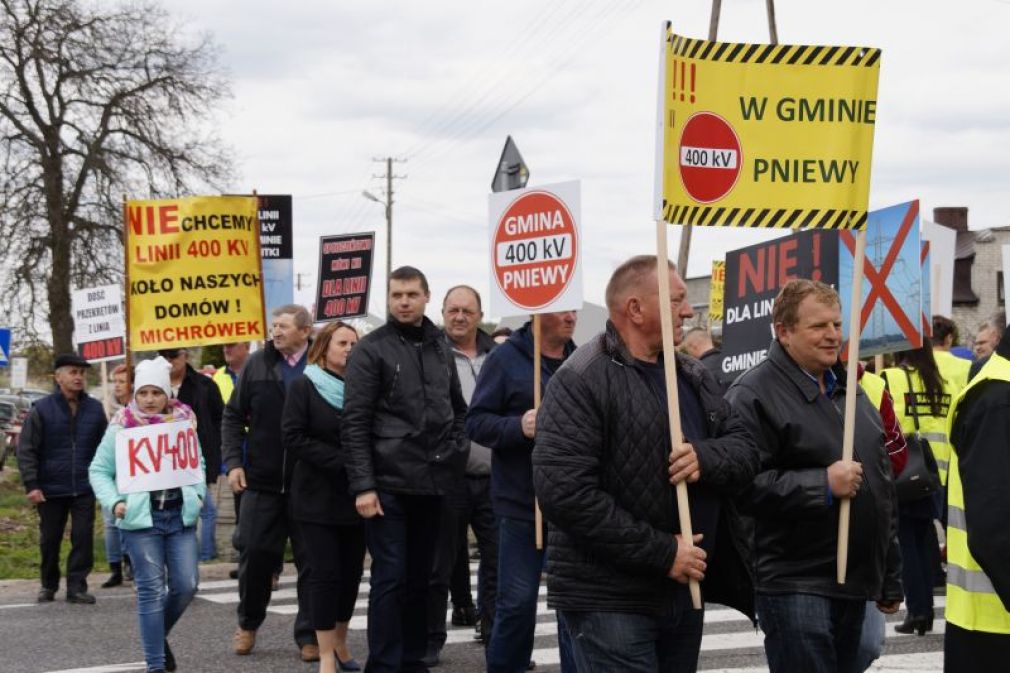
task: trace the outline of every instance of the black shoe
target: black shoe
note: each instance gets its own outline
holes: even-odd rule
[[[422,659],[422,663],[427,667],[437,667],[439,664],[440,647],[433,644],[429,644],[425,655]]]
[[[47,602],[51,602],[54,600],[56,591],[51,589],[43,588],[39,590],[37,597],[37,602],[42,603]]]
[[[464,606],[454,607],[453,610],[451,620],[452,625],[457,626],[475,626],[477,621],[476,615],[473,605],[469,606]]]
[[[914,616],[906,614],[905,620],[900,624],[895,625],[895,632],[903,634],[910,634],[915,633],[919,636],[924,636],[926,632],[931,632],[933,629],[933,615],[912,617]]]
[[[239,572],[237,568],[230,571],[229,572],[229,578],[235,580],[239,579]]]
[[[67,603],[80,604],[95,604],[96,600],[94,596],[86,592],[78,592],[76,593],[68,593],[66,599]]]
[[[111,573],[110,577],[100,586],[103,588],[110,588],[118,586],[123,583],[122,566],[122,562],[115,562],[110,563]]]
[[[537,665],[535,661],[531,659],[527,667],[526,671],[531,671],[536,669]]]
[[[170,673],[176,670],[177,666],[174,656],[166,638],[164,645],[165,669],[166,673]]]

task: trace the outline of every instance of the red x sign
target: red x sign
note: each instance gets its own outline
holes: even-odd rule
[[[922,347],[921,333],[916,329],[915,321],[906,314],[886,284],[887,279],[900,253],[902,247],[918,215],[918,200],[911,202],[894,239],[878,270],[868,257],[864,257],[863,271],[865,280],[870,283],[870,290],[862,306],[860,320],[860,333],[865,327],[878,299],[895,321],[913,348]],[[855,236],[849,231],[840,231],[840,239],[852,255],[855,256]],[[843,344],[843,355],[847,350],[847,344]]]

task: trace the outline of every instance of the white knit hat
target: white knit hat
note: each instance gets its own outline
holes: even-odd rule
[[[145,386],[154,386],[161,389],[171,399],[172,393],[170,378],[171,364],[164,358],[159,356],[153,359],[139,362],[135,368],[134,383],[134,394]]]

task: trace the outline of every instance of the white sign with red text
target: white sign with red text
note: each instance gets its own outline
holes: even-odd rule
[[[490,314],[502,317],[582,309],[582,298],[580,183],[578,181],[495,193],[490,196],[490,259],[493,278],[490,295]]]
[[[194,425],[189,421],[176,421],[168,423],[160,423],[121,430],[116,437],[116,479],[118,492],[123,494],[155,491],[197,484],[205,479],[198,439]]]

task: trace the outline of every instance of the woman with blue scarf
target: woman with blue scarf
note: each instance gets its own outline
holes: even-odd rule
[[[133,564],[140,634],[148,673],[175,671],[176,665],[166,637],[196,594],[198,583],[198,550],[196,524],[205,494],[206,485],[202,477],[190,485],[148,492],[119,493],[116,476],[116,437],[120,431],[144,426],[184,421],[196,427],[195,414],[188,406],[171,397],[170,365],[163,357],[138,363],[135,370],[134,394],[130,402],[113,416],[89,468],[89,479],[98,500],[113,513],[117,526],[123,534],[123,544]],[[201,452],[199,473],[203,472],[204,466]]]
[[[298,459],[293,472],[290,499],[291,516],[295,522],[295,534],[301,537],[307,557],[310,621],[317,634],[320,656],[320,673],[361,670],[347,648],[347,634],[362,575],[365,546],[363,523],[354,506],[354,498],[350,496],[340,438],[344,385],[343,377],[349,352],[359,338],[353,327],[340,321],[327,324],[317,336],[310,349],[304,374],[293,382],[287,392],[282,422],[284,445]]]

